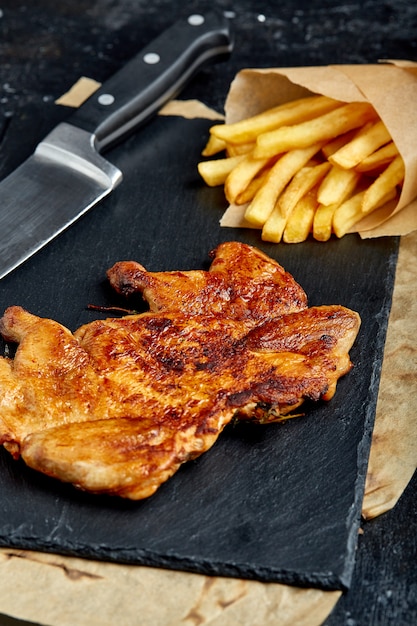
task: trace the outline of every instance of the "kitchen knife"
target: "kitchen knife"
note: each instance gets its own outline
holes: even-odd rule
[[[122,181],[122,172],[101,155],[104,151],[133,131],[180,91],[190,77],[208,61],[221,58],[230,53],[233,47],[228,21],[222,14],[210,13],[206,15],[193,14],[176,23],[145,48],[117,73],[100,87],[67,121],[59,124],[37,147],[32,156],[0,183],[0,279],[9,273],[39,250],[113,190]]]

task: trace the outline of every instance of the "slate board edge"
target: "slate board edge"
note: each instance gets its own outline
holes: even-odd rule
[[[33,539],[29,537],[18,537],[11,539],[0,536],[0,548],[8,550],[26,550],[32,552],[45,553],[84,559],[128,565],[151,567],[179,571],[186,573],[226,578],[234,578],[257,581],[264,583],[277,583],[299,587],[314,588],[331,591],[348,589],[340,577],[330,572],[310,572],[304,577],[297,572],[289,570],[255,567],[245,563],[222,562],[218,563],[211,561],[189,559],[173,554],[168,556],[162,553],[156,553],[144,550],[139,555],[137,549],[133,547],[132,552],[124,548],[118,549],[109,549],[105,546],[81,545],[76,543],[71,546],[67,545],[66,549],[59,544],[37,540],[37,548],[33,549]]]
[[[358,471],[355,490],[356,500],[352,508],[351,525],[351,531],[348,538],[345,568],[340,577],[341,589],[346,590],[350,587],[354,570],[358,543],[358,536],[362,515],[362,504],[365,491],[366,479],[372,438],[376,415],[376,410],[381,377],[385,343],[392,304],[396,271],[401,237],[392,237],[396,244],[395,249],[390,256],[387,263],[388,275],[387,283],[391,286],[386,291],[385,304],[378,317],[378,331],[375,341],[378,357],[375,361],[372,377],[369,386],[369,394],[365,401],[364,433],[358,448]]]

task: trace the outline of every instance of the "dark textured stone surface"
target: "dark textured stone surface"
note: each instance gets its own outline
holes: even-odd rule
[[[372,0],[345,2],[312,0],[287,0],[277,3],[270,0],[230,2],[226,0],[192,0],[185,3],[168,0],[156,0],[151,3],[147,0],[78,0],[63,2],[40,0],[33,3],[20,0],[7,0],[1,4],[0,33],[0,61],[2,86],[1,109],[8,114],[27,102],[52,101],[83,74],[101,81],[108,77],[135,53],[142,44],[149,41],[181,15],[217,8],[235,13],[236,52],[221,72],[209,67],[188,89],[212,106],[222,107],[231,80],[239,69],[244,67],[317,65],[331,63],[371,63],[383,58],[416,58],[417,5],[407,0]],[[202,88],[209,79],[210,88]]]
[[[416,473],[395,508],[372,521],[363,524],[363,533],[359,539],[358,552],[351,587],[348,592],[344,594],[332,613],[326,621],[324,626],[414,626],[417,622],[417,476]]]
[[[208,123],[187,123],[157,119],[113,153],[114,160],[126,173],[124,186],[31,261],[1,282],[0,309],[16,302],[41,315],[53,316],[72,328],[91,319],[85,304],[115,302],[104,281],[104,270],[119,258],[136,258],[153,269],[204,267],[208,250],[222,240],[236,238],[261,246],[291,270],[309,293],[311,304],[340,301],[361,311],[365,321],[361,343],[354,349],[355,371],[341,384],[330,411],[325,406],[314,409],[309,417],[278,428],[270,438],[252,429],[229,430],[209,455],[188,466],[151,501],[139,507],[85,497],[26,470],[2,454],[2,534],[11,544],[74,552],[91,556],[149,562],[213,572],[336,586],[349,583],[354,560],[358,515],[390,292],[390,277],[395,266],[396,240],[360,242],[353,237],[322,246],[313,242],[289,247],[261,245],[258,234],[217,228],[224,201],[220,192],[202,188],[193,168],[206,137]],[[66,111],[52,104],[82,74],[102,81],[180,15],[216,7],[234,12],[236,49],[228,63],[208,67],[187,86],[182,98],[197,98],[220,110],[235,72],[244,67],[374,62],[381,58],[416,58],[417,7],[409,2],[256,2],[193,2],[105,0],[59,3],[42,0],[33,4],[8,0],[2,4],[0,21],[1,113],[0,176],[7,175]],[[364,526],[351,587],[328,620],[328,625],[413,624],[416,616],[415,595],[416,565],[414,480],[396,510]],[[173,535],[189,545],[181,552],[166,544],[166,531],[149,539],[149,510],[175,520]],[[111,543],[108,535],[96,533],[103,519],[122,530],[138,524],[138,532]],[[227,529],[222,521],[229,499],[239,502],[246,515],[226,515]],[[207,524],[194,516],[193,497],[207,507]],[[285,443],[298,446],[292,463],[285,460]],[[253,500],[243,491],[237,478],[246,482],[249,471]],[[191,499],[184,508],[175,506],[183,488]],[[275,500],[271,511],[264,505],[275,480]],[[176,154],[183,151],[186,168],[180,173],[176,168]],[[350,408],[359,401],[363,414],[352,420]],[[205,551],[209,545],[222,550],[223,561]],[[284,527],[290,534],[273,541],[269,535]],[[365,438],[349,430],[356,425],[362,428],[365,415]],[[276,454],[278,464],[273,475],[267,460]],[[354,380],[360,387],[354,399],[348,395]],[[216,484],[206,482],[207,469],[217,477]],[[167,151],[170,132],[179,144]],[[297,544],[309,557],[298,560]],[[349,497],[354,499],[353,513],[347,515]],[[295,552],[284,550],[294,537]],[[338,484],[336,491],[326,494],[326,487]],[[252,464],[264,472],[254,477]],[[142,531],[146,544],[135,542]],[[272,544],[278,557],[270,562]],[[310,569],[315,558],[319,571]],[[279,558],[284,554],[290,569]],[[237,458],[229,468],[229,456]],[[71,529],[77,518],[82,524]]]

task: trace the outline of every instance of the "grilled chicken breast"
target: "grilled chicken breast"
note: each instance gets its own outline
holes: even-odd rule
[[[213,253],[209,271],[150,273],[137,262],[119,262],[107,272],[112,286],[123,294],[141,293],[150,305],[147,313],[93,321],[72,333],[54,320],[38,318],[19,307],[9,307],[0,321],[0,330],[5,340],[19,343],[14,359],[0,358],[0,441],[16,459],[21,456],[30,467],[90,492],[111,494],[136,500],[150,496],[185,462],[210,449],[225,426],[234,418],[272,421],[299,407],[306,400],[328,400],[334,395],[338,379],[352,368],[348,353],[357,335],[360,323],[358,314],[339,305],[308,308],[304,291],[282,267],[259,251],[244,244],[233,242],[221,244]]]

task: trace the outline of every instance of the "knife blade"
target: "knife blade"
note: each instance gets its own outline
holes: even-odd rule
[[[38,145],[32,155],[0,183],[0,279],[27,260],[111,192],[122,180],[122,172],[103,156],[104,152],[135,130],[181,90],[192,76],[209,61],[222,59],[232,51],[233,43],[228,19],[222,14],[211,13],[204,15],[193,14],[177,22],[147,46],[95,92],[69,119],[56,126]]]

